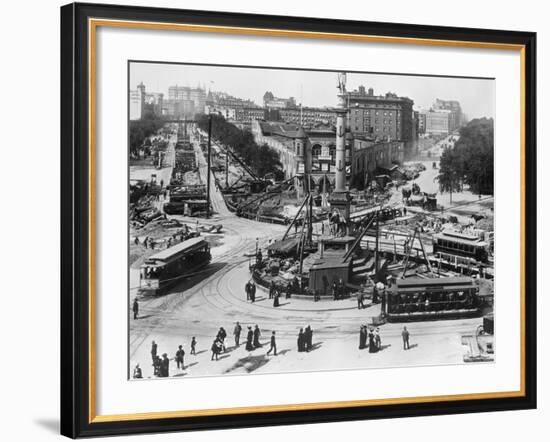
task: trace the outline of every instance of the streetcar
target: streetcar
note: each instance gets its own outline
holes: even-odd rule
[[[474,279],[467,277],[426,278],[416,277],[414,278],[398,279],[395,285],[389,289],[383,302],[383,310],[389,322],[398,322],[473,317],[481,315],[481,300],[479,296],[479,288]]]
[[[154,296],[164,294],[170,288],[195,271],[207,265],[211,259],[210,248],[208,242],[198,236],[184,241],[147,258],[140,268],[140,276],[139,295]]]
[[[477,262],[486,263],[488,262],[488,244],[476,236],[453,231],[444,231],[433,236],[433,254],[441,253],[451,255],[456,255],[475,259]]]

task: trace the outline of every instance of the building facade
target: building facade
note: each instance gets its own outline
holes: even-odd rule
[[[375,95],[372,87],[367,90],[361,85],[357,90],[346,93],[349,111],[348,118],[348,126],[354,135],[372,138],[397,140],[401,140],[406,142],[414,140],[413,101],[406,97],[399,97],[395,94],[389,92],[384,95]]]
[[[426,127],[425,132],[429,134],[436,135],[446,135],[453,131],[452,120],[452,113],[447,110],[443,110],[437,111],[431,110],[426,113]]]
[[[164,94],[155,92],[147,93],[145,84],[141,83],[137,85],[136,90],[129,90],[129,108],[130,120],[139,120],[147,113],[152,113],[158,116],[163,115],[164,99]]]
[[[296,108],[296,102],[294,97],[290,97],[286,98],[275,97],[272,92],[268,91],[263,95],[263,103],[265,108],[270,109],[275,109]]]
[[[310,128],[304,128],[294,123],[253,121],[252,130],[256,143],[260,145],[265,144],[274,149],[278,154],[286,180],[296,176],[300,179],[296,184],[299,193],[304,190],[302,177],[307,169],[311,182],[311,190],[328,192],[334,188],[336,167],[336,131],[334,126],[329,126]],[[346,147],[345,158],[346,178],[349,183],[351,169],[351,147],[350,138],[346,136]]]
[[[450,111],[449,124],[449,128],[450,132],[451,132],[459,128],[462,124],[463,118],[461,106],[459,102],[455,100],[444,100],[438,98],[433,105],[434,111]]]
[[[199,87],[195,88],[175,85],[168,88],[168,99],[167,114],[176,118],[187,117],[192,117],[196,114],[204,113],[205,109],[207,95],[204,89]],[[179,113],[185,108],[185,114]]]
[[[310,127],[321,124],[326,125],[336,125],[336,115],[335,111],[327,108],[321,108],[301,107],[292,109],[291,108],[281,109],[278,110],[278,116],[277,120],[289,123],[299,124],[306,127]]]
[[[364,184],[369,182],[373,179],[375,174],[382,169],[388,169],[403,162],[405,153],[405,143],[402,141],[379,141],[358,139],[354,139],[353,148],[352,174],[354,183],[359,183]]]

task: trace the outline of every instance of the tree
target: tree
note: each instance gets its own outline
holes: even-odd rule
[[[154,134],[164,126],[164,121],[151,112],[148,112],[143,115],[142,119],[130,121],[129,129],[130,131],[130,154],[136,157],[139,150],[149,136]],[[150,145],[149,141],[148,145]]]
[[[454,149],[446,148],[441,156],[439,174],[437,178],[439,183],[440,192],[450,192],[450,201],[452,204],[452,193],[460,191],[462,187],[462,180],[460,174],[461,165],[459,165],[460,159]]]
[[[440,190],[450,192],[452,202],[452,193],[463,189],[464,185],[468,186],[471,191],[480,194],[494,194],[494,138],[493,119],[482,118],[473,120],[460,130],[460,137],[453,147],[445,149],[440,161],[440,172],[438,178]]]
[[[256,175],[261,177],[272,172],[277,177],[283,176],[282,165],[277,152],[266,144],[260,146],[255,142],[253,134],[248,130],[243,130],[228,122],[221,115],[212,114],[210,115],[202,115],[197,118],[198,126],[204,131],[208,132],[208,123],[209,117],[212,117],[212,137],[220,141],[225,145],[231,148],[236,155],[253,170]]]

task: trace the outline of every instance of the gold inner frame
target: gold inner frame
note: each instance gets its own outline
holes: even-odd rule
[[[89,423],[225,415],[320,409],[358,407],[381,405],[409,404],[433,402],[509,398],[525,396],[525,192],[525,138],[526,132],[525,109],[526,105],[525,64],[525,45],[516,44],[430,39],[331,33],[255,28],[130,21],[90,18],[88,22],[89,48],[89,187],[89,302]],[[412,397],[275,405],[254,406],[216,409],[205,409],[108,415],[96,415],[96,287],[95,283],[96,263],[96,239],[95,235],[96,205],[96,45],[97,27],[108,27],[227,34],[318,39],[378,43],[403,44],[507,50],[518,51],[520,58],[520,221],[520,390],[513,391]]]

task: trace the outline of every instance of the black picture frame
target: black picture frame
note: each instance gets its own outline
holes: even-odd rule
[[[338,20],[157,8],[72,3],[61,8],[61,266],[61,434],[72,438],[110,435],[245,427],[448,414],[536,408],[536,238],[536,33],[526,32]],[[89,18],[98,18],[167,23],[181,23],[263,29],[276,29],[325,33],[387,36],[391,37],[521,45],[524,49],[524,113],[525,119],[524,158],[525,170],[524,220],[525,246],[523,287],[525,292],[524,395],[518,397],[412,403],[358,407],[249,413],[209,416],[93,422],[90,418],[90,352],[89,269],[90,243],[88,234],[90,223],[89,203],[90,199],[89,173],[90,159],[87,147],[89,138],[89,33],[88,22]]]

